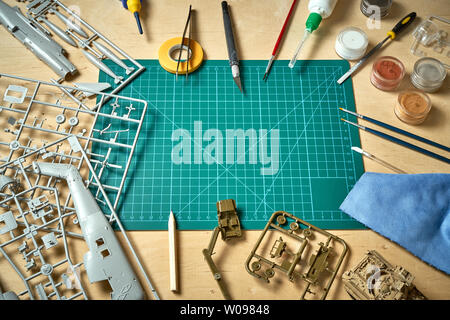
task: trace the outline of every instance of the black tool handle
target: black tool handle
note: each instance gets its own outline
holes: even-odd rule
[[[391,36],[391,39],[394,39],[396,35],[397,35],[402,31],[408,27],[414,20],[416,17],[416,12],[412,12],[406,16],[399,22],[395,25],[393,29],[387,34]]]
[[[222,6],[223,18],[224,23],[225,33],[230,64],[231,66],[234,65],[238,65],[239,61],[237,55],[237,51],[235,45],[231,21],[228,9],[228,5],[226,1],[221,2]]]

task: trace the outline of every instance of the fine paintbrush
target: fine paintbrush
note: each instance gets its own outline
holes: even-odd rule
[[[293,0],[292,4],[284,23],[281,31],[278,38],[273,50],[271,57],[266,68],[265,74],[264,75],[263,80],[266,80],[268,75],[270,71],[271,66],[276,55],[278,51],[279,46],[286,29],[287,25],[288,22],[291,16],[297,0]]]
[[[443,145],[430,140],[419,136],[399,128],[393,126],[375,119],[348,110],[343,108],[339,108],[340,110],[353,115],[359,118],[373,123],[390,130],[404,135],[422,142],[433,146],[439,148],[448,152],[450,152],[450,148]]]
[[[351,122],[345,119],[341,118],[341,120],[347,123],[369,132],[385,139],[403,146],[434,158],[447,163],[448,164],[450,164],[450,159],[432,152],[397,138],[384,133],[364,126],[356,123]]]
[[[395,172],[403,174],[406,174],[406,172],[394,166],[366,151],[361,149],[361,148],[353,146],[354,147],[351,147],[352,150],[363,155],[372,160],[386,167]]]

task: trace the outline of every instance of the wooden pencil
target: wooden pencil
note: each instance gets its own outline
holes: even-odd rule
[[[177,261],[176,238],[176,234],[175,236],[176,228],[176,222],[175,217],[172,211],[170,213],[168,225],[169,245],[169,251],[170,273],[170,290],[174,292],[178,291],[178,273]]]

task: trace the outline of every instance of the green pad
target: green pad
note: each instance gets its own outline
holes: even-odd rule
[[[149,230],[166,229],[170,210],[176,215],[178,229],[213,229],[217,224],[216,201],[234,198],[243,229],[263,229],[274,211],[284,210],[320,228],[327,229],[362,229],[362,225],[339,210],[339,205],[364,171],[361,156],[351,151],[350,146],[360,146],[359,132],[340,121],[340,107],[355,111],[352,81],[347,81],[341,86],[335,81],[349,69],[349,62],[340,60],[320,60],[298,61],[294,69],[288,68],[288,61],[275,61],[267,81],[262,81],[267,61],[241,61],[241,79],[245,94],[241,93],[233,81],[228,61],[209,60],[187,78],[183,75],[176,76],[165,71],[156,60],[140,60],[146,71],[121,91],[121,95],[147,100],[149,107],[135,153],[117,211],[125,228],[129,230]],[[110,173],[103,176],[103,183],[115,184],[117,177]],[[110,61],[104,61],[116,74],[121,75],[123,70]],[[124,154],[110,154],[115,163],[125,163]],[[99,81],[113,83],[112,78],[100,72]],[[105,128],[109,123],[98,122],[97,129]],[[98,145],[92,144],[93,152],[102,151]]]

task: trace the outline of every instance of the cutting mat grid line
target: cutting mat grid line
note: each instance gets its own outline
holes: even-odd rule
[[[355,111],[352,83],[348,81],[341,86],[336,83],[337,78],[350,68],[348,62],[339,60],[299,61],[293,71],[287,67],[288,61],[275,61],[268,82],[261,81],[266,61],[241,61],[241,72],[245,95],[241,94],[232,79],[228,61],[208,60],[186,80],[184,75],[176,77],[161,68],[157,60],[139,60],[146,70],[120,94],[149,101],[149,111],[146,117],[118,210],[123,225],[129,230],[166,230],[170,209],[175,213],[179,229],[213,229],[217,224],[216,201],[224,199],[235,198],[243,229],[262,229],[274,211],[285,210],[321,228],[330,229],[360,229],[365,227],[337,209],[363,171],[362,158],[351,153],[350,146],[361,146],[357,130],[351,130],[340,121],[340,105]],[[120,74],[120,68],[110,61],[105,62],[115,72]],[[99,82],[112,82],[107,75],[100,73]],[[115,178],[105,176],[103,182]],[[110,156],[121,158],[121,153]],[[269,174],[261,174],[270,168]],[[98,123],[99,128],[107,124]]]

